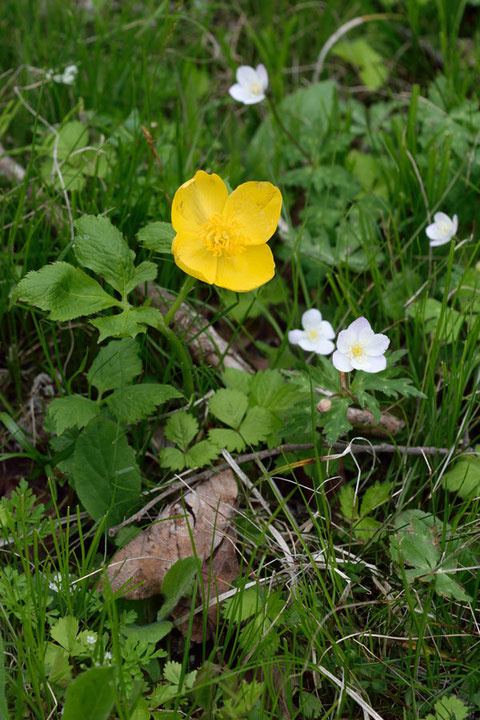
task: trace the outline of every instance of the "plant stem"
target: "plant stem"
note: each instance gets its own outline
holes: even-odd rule
[[[182,303],[189,293],[195,283],[196,279],[188,274],[185,280],[176,299],[167,312],[164,317],[164,322],[166,327],[169,326],[176,312]]]
[[[340,372],[340,383],[342,388],[350,397],[355,399],[355,397],[350,390],[349,386],[348,377],[346,373],[342,372]]]
[[[272,97],[268,94],[267,99],[273,114],[280,128],[285,134],[288,138],[292,144],[294,144],[307,160],[309,164],[314,165],[311,157],[308,153],[299,143],[286,127],[283,122],[277,110],[276,105]]]
[[[176,354],[181,366],[183,377],[183,385],[185,394],[188,399],[190,399],[194,392],[194,386],[191,360],[184,345],[174,332],[163,322],[160,322],[158,329],[168,342]]]

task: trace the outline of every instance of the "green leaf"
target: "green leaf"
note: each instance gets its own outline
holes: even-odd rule
[[[349,400],[341,398],[332,398],[332,406],[329,411],[320,415],[319,422],[322,424],[325,435],[326,443],[331,444],[337,441],[339,437],[350,430],[352,426],[347,419],[347,410],[349,406]]]
[[[447,697],[443,697],[434,704],[435,715],[430,714],[426,716],[425,720],[465,720],[469,714],[469,708],[458,698],[454,694]]]
[[[245,418],[240,425],[239,432],[247,444],[254,445],[260,442],[264,442],[267,438],[272,428],[271,415],[269,411],[264,408],[256,406],[249,409]]]
[[[140,243],[145,247],[158,253],[171,254],[171,250],[172,242],[176,234],[171,223],[163,222],[155,222],[146,226],[139,231],[137,236]]]
[[[408,396],[415,397],[426,398],[427,396],[413,386],[411,378],[397,378],[389,377],[386,370],[385,373],[366,373],[362,371],[357,371],[351,387],[352,392],[360,398],[364,395],[363,390],[375,390],[383,392],[386,396],[395,398]]]
[[[155,308],[142,306],[144,307],[131,307],[116,315],[94,319],[89,322],[100,331],[98,342],[101,342],[109,337],[130,337],[134,338],[138,334],[146,331],[146,326],[158,327],[161,320],[161,312]]]
[[[122,421],[126,423],[133,423],[150,415],[155,411],[157,407],[170,399],[183,397],[181,393],[170,385],[165,385],[154,383],[144,383],[140,384],[127,386],[115,391],[107,398],[106,403],[110,410]]]
[[[126,287],[126,293],[131,292],[136,286],[156,279],[158,270],[156,265],[152,262],[148,261],[144,261],[135,268],[132,276]]]
[[[181,598],[191,593],[194,580],[202,565],[201,560],[194,557],[187,557],[177,560],[167,572],[162,583],[162,594],[164,597],[164,603],[158,612],[157,619],[162,619],[170,614],[176,606]]]
[[[247,409],[248,403],[247,397],[242,393],[237,390],[225,389],[219,389],[213,396],[210,401],[209,406],[210,412],[218,419],[234,429],[238,429]]]
[[[108,515],[108,527],[120,522],[125,514],[130,512],[138,499],[141,487],[141,478],[133,449],[129,446],[124,433],[120,431],[117,424],[102,417],[97,417],[80,434],[75,445],[73,474],[75,489],[81,502],[94,520],[100,520],[104,515]]]
[[[390,497],[391,491],[393,486],[393,482],[382,482],[376,481],[373,486],[369,487],[364,494],[362,500],[360,508],[360,514],[362,517],[368,515],[375,509],[387,501]]]
[[[2,636],[0,632],[0,717],[4,718],[4,720],[8,720],[9,717],[5,690],[6,690],[5,656],[4,644]]]
[[[40,271],[30,271],[20,282],[14,290],[13,299],[24,301],[43,310],[49,311],[49,318],[53,320],[64,321],[91,314],[118,304],[116,300],[106,293],[102,288],[99,283],[81,270],[61,261],[45,266]]]
[[[302,714],[305,718],[315,720],[323,715],[323,706],[319,699],[312,693],[301,691],[299,697],[299,701]]]
[[[236,430],[228,429],[213,429],[209,431],[209,440],[220,449],[226,448],[228,452],[242,452],[245,448],[245,442]]]
[[[71,667],[68,657],[68,653],[61,647],[53,643],[47,643],[44,659],[45,668],[48,674],[48,679],[51,683],[60,687],[65,688],[70,684],[72,678]]]
[[[339,493],[340,507],[342,514],[346,519],[350,520],[355,519],[359,515],[355,509],[355,494],[353,486],[349,485],[343,485],[341,488]]]
[[[75,643],[79,628],[79,622],[74,616],[67,616],[57,621],[57,623],[51,628],[50,633],[53,639],[69,653],[71,653]]]
[[[381,55],[369,45],[367,41],[363,38],[359,38],[353,41],[344,40],[338,43],[333,48],[331,53],[357,67],[363,84],[368,88],[372,90],[378,90],[384,83],[388,74],[388,70]]]
[[[361,540],[365,542],[375,535],[382,526],[382,523],[370,517],[366,516],[359,520],[354,526],[353,530],[356,537]]]
[[[87,374],[89,384],[95,386],[101,394],[109,390],[114,390],[128,384],[142,372],[142,362],[140,358],[140,347],[135,341],[129,338],[111,341],[100,350],[93,362]]]
[[[74,427],[83,428],[100,412],[100,407],[94,402],[78,394],[74,394],[69,396],[53,399],[48,406],[48,418],[52,423],[56,434],[61,435],[66,429]]]
[[[61,720],[83,720],[90,718],[97,720],[107,720],[111,713],[116,698],[115,681],[115,671],[113,667],[102,667],[98,668],[91,668],[77,677],[68,688]]]
[[[116,290],[124,296],[127,287],[131,281],[134,274],[134,265],[135,253],[130,249],[122,234],[111,222],[107,217],[86,215],[74,222],[75,232],[75,240],[74,251],[77,259],[80,264],[100,275]]]
[[[89,144],[88,133],[88,129],[82,122],[74,120],[66,123],[58,132],[57,156],[59,161],[64,160],[74,152],[88,145]],[[53,149],[56,139],[55,133],[47,138]]]
[[[212,461],[217,458],[219,454],[219,447],[207,440],[202,440],[190,448],[187,452],[185,457],[187,466],[192,469],[198,468],[210,463]]]
[[[227,388],[239,391],[246,395],[249,395],[252,377],[249,373],[235,368],[226,368],[221,377]]]
[[[182,471],[186,466],[186,460],[185,453],[176,448],[166,447],[159,452],[159,459],[160,465],[173,471]]]
[[[177,445],[182,451],[186,450],[188,446],[195,436],[198,430],[198,423],[194,417],[185,411],[178,411],[168,419],[165,425],[164,432],[166,438]]]
[[[240,623],[257,614],[264,608],[264,600],[256,587],[244,589],[238,589],[237,593],[231,597],[225,600],[222,606],[222,614],[226,620],[237,623]]]
[[[136,625],[128,625],[122,628],[122,634],[129,638],[132,638],[136,641],[156,644],[162,640],[165,636],[169,634],[173,627],[173,622],[162,620],[142,626]]]
[[[442,318],[442,303],[435,299],[427,297],[426,301],[420,300],[410,306],[407,313],[408,317],[413,319],[418,323],[425,326],[425,330],[428,334],[435,335],[436,340],[451,343],[457,340],[465,318],[462,314],[450,307],[445,307]]]
[[[474,455],[464,455],[455,464],[452,469],[443,475],[443,482],[445,487],[451,492],[456,492],[463,500],[472,499],[480,494],[480,460],[478,456]],[[475,447],[476,452],[480,452],[480,445]]]
[[[463,602],[472,602],[472,597],[466,593],[460,585],[453,579],[454,575],[437,572],[435,576],[435,590],[440,594],[448,598],[451,598]]]
[[[285,411],[297,403],[300,399],[298,389],[287,384],[278,370],[268,370],[263,372],[259,371],[252,377],[251,384],[251,395],[250,404],[259,406],[267,409],[273,413]]]

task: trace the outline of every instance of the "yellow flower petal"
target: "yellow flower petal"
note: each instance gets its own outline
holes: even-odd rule
[[[203,171],[198,171],[194,177],[178,188],[173,199],[172,208],[172,223],[176,233],[192,233],[199,229],[213,213],[222,213],[228,196],[228,190],[220,177],[215,174],[209,174]]]
[[[174,239],[172,246],[175,262],[183,271],[194,277],[210,284],[214,282],[217,269],[218,258],[205,250],[201,242],[190,235],[182,235],[178,234]]]
[[[214,283],[219,286],[237,292],[246,292],[255,289],[273,278],[275,270],[275,265],[272,253],[268,245],[262,244],[254,246],[249,246],[241,253],[230,258],[219,258]]]
[[[241,226],[246,245],[256,245],[267,242],[276,230],[279,220],[282,203],[282,197],[278,188],[268,182],[260,182],[250,181],[239,186],[227,197],[223,215],[236,221]]]

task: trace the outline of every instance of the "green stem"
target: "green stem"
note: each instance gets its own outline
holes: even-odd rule
[[[268,94],[267,99],[273,114],[281,130],[283,131],[290,141],[303,155],[312,166],[313,162],[311,157],[308,153],[299,143],[286,127],[283,122],[278,112],[274,101],[272,97]]]
[[[164,322],[166,327],[169,326],[176,312],[189,293],[195,283],[196,279],[188,274],[185,280],[176,299],[167,312],[164,317]]]
[[[340,372],[340,381],[341,387],[344,391],[346,393],[352,398],[355,399],[355,397],[351,391],[349,387],[349,382],[347,374],[344,372]]]
[[[176,354],[181,366],[183,377],[183,383],[185,394],[189,400],[193,396],[194,390],[193,377],[191,359],[183,344],[174,332],[161,321],[158,328],[160,332],[168,342]]]

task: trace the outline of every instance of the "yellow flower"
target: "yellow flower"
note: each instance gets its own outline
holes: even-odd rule
[[[268,182],[248,182],[239,186],[230,195],[219,175],[198,171],[193,178],[186,182],[176,191],[172,205],[172,224],[177,234],[172,243],[172,250],[176,264],[187,273],[205,282],[238,292],[246,292],[254,289],[269,281],[274,275],[275,264],[271,250],[266,243],[276,230],[281,211],[282,199],[279,189]]]

